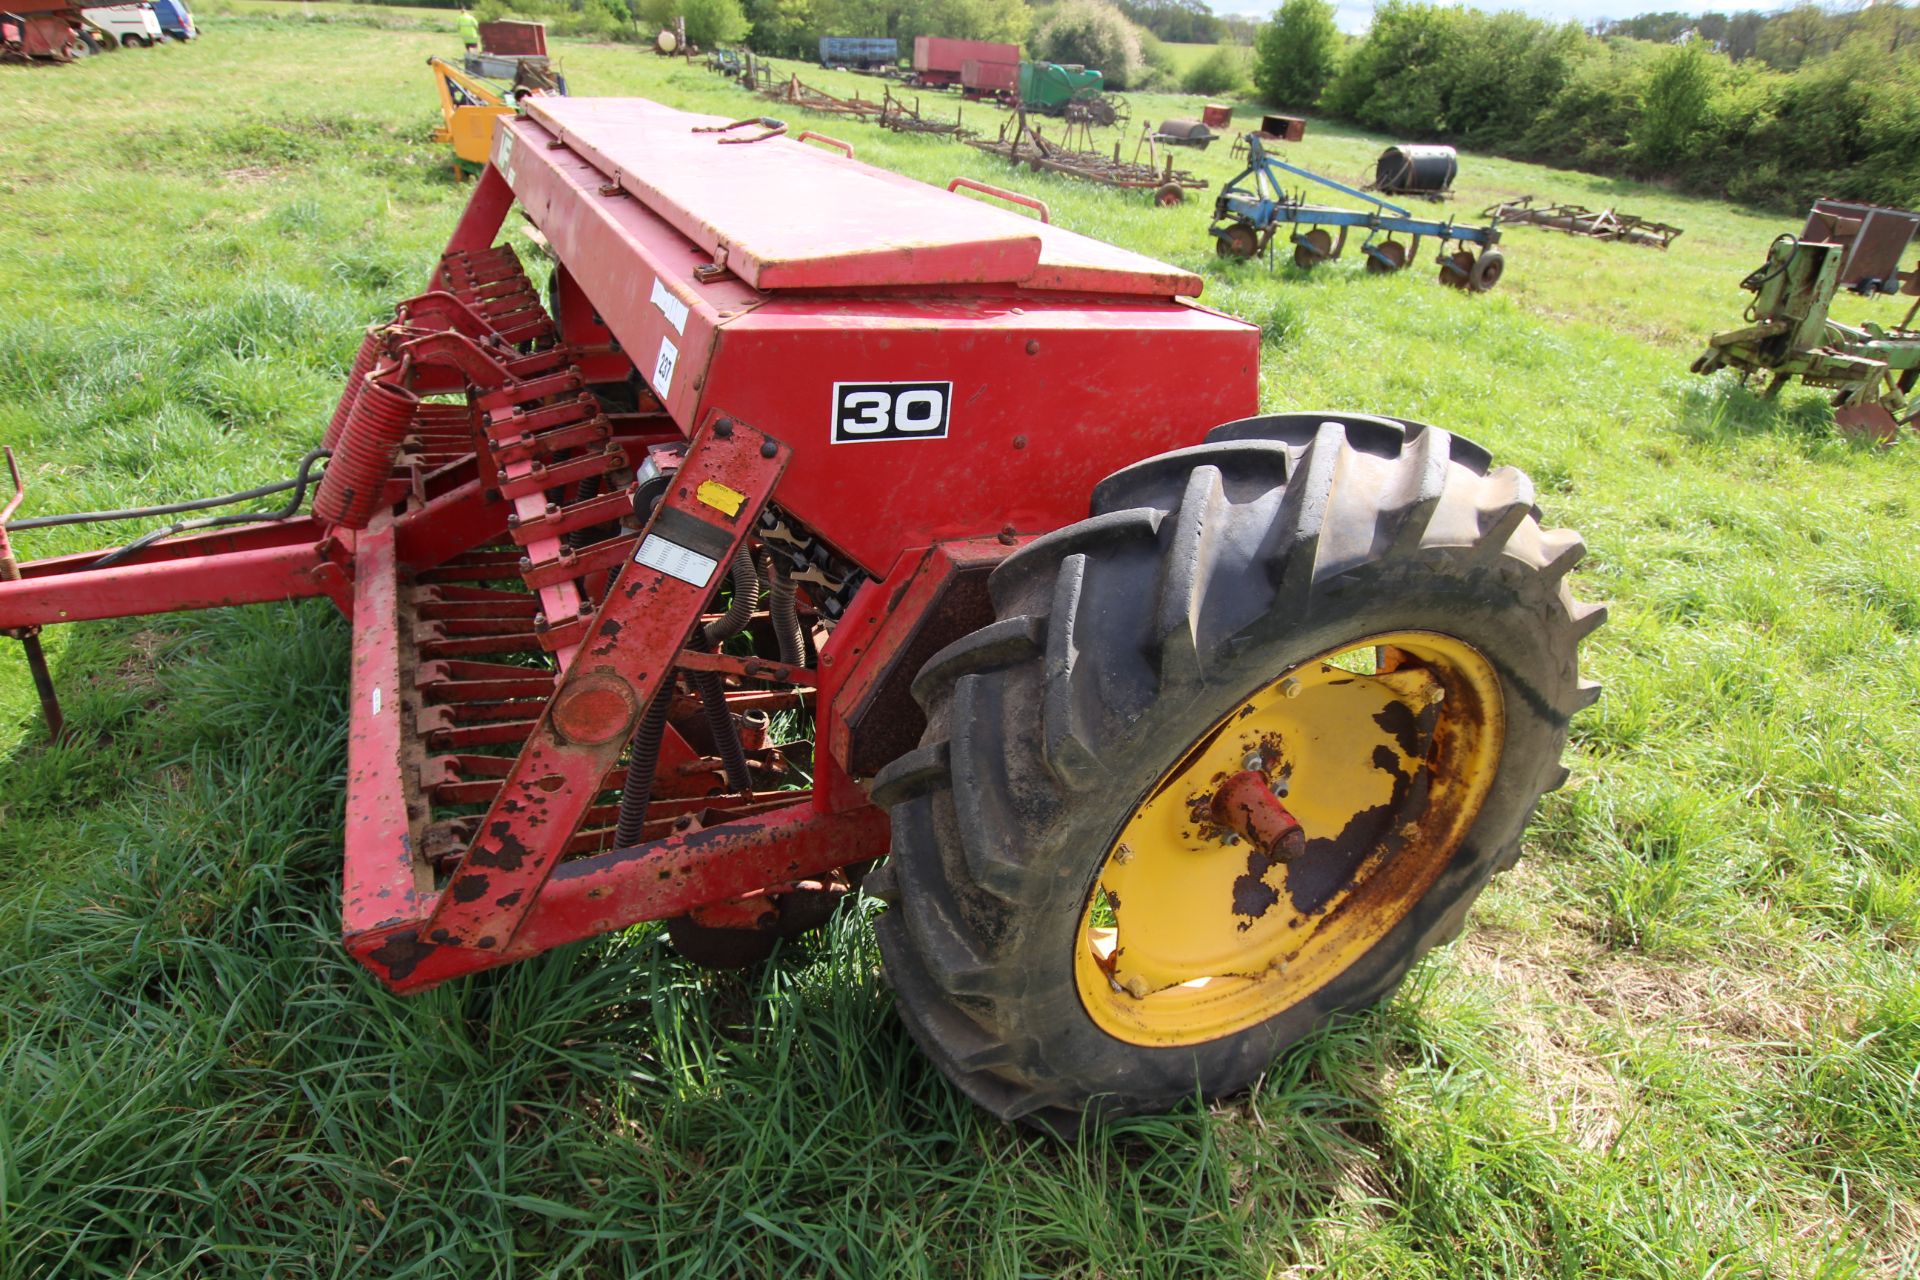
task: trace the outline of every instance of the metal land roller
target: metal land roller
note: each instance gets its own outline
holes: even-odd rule
[[[1422,218],[1371,193],[1285,162],[1269,149],[1273,141],[1263,133],[1250,133],[1243,137],[1248,149],[1248,166],[1225,186],[1217,198],[1212,233],[1219,256],[1245,258],[1268,256],[1282,228],[1286,228],[1296,266],[1306,270],[1343,255],[1350,233],[1358,228],[1365,234],[1360,247],[1370,273],[1396,273],[1418,257],[1422,238],[1438,239],[1439,282],[1474,293],[1492,290],[1504,273],[1504,257],[1496,247],[1500,237],[1497,227],[1462,224],[1452,219]],[[1303,189],[1289,193],[1285,184],[1289,175],[1324,186],[1372,206],[1361,211],[1307,203]]]
[[[1450,191],[1458,172],[1457,153],[1453,147],[1436,145],[1398,145],[1386,149],[1377,160],[1373,189],[1385,195],[1414,195],[1438,199]]]
[[[0,629],[36,647],[43,626],[324,595],[352,618],[342,886],[344,945],[379,983],[409,993],[649,920],[701,964],[748,964],[822,921],[857,883],[888,905],[876,928],[898,1009],[915,1039],[957,1086],[995,1114],[1068,1134],[1089,1114],[1160,1110],[1246,1087],[1287,1044],[1391,991],[1418,957],[1453,934],[1485,880],[1512,861],[1539,794],[1560,784],[1568,721],[1598,690],[1577,678],[1577,645],[1604,617],[1567,593],[1581,539],[1543,525],[1527,477],[1437,427],[1348,411],[1260,414],[1260,329],[1196,304],[1195,274],[797,142],[767,125],[683,113],[644,101],[537,97],[498,122],[477,188],[423,289],[368,332],[323,444],[284,485],[137,512],[0,515]],[[12,547],[51,524],[105,523],[142,518],[110,551],[18,562]],[[555,258],[537,281],[508,235],[526,219]],[[206,514],[273,494],[279,508]]]
[[[1215,136],[1208,125],[1200,121],[1170,119],[1162,122],[1155,134],[1155,141],[1165,145],[1192,147],[1204,151],[1211,143]]]

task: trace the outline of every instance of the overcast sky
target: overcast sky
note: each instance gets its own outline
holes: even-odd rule
[[[1746,7],[1766,11],[1778,6],[1765,0],[1753,0],[1749,3],[1688,3],[1684,0],[1476,0],[1474,7],[1490,10],[1516,9],[1544,19],[1590,24],[1597,20],[1629,17],[1642,13],[1672,10],[1686,12],[1718,11],[1733,12]],[[1373,6],[1370,0],[1334,0],[1337,21],[1342,30],[1356,34],[1365,30],[1371,19]],[[1278,6],[1271,0],[1214,0],[1214,12],[1266,17]]]

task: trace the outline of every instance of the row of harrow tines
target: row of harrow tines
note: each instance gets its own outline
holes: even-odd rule
[[[441,501],[431,537],[465,548],[402,580],[396,605],[408,739],[400,748],[417,801],[429,811],[418,848],[442,878],[460,865],[624,564],[634,556],[641,530],[686,453],[686,442],[651,394],[632,383],[592,384],[581,367],[606,351],[562,343],[510,245],[444,257],[432,292],[398,306],[394,323],[370,329],[326,438],[334,454],[315,500],[315,514],[345,529],[366,529],[374,512],[411,492]],[[807,794],[806,760],[776,741],[772,717],[787,711],[810,716],[815,682],[808,666],[813,626],[832,616],[857,583],[771,508],[732,562],[725,610],[707,615],[675,663],[674,684],[653,706],[568,837],[562,857],[591,855],[791,804]],[[447,517],[448,498],[465,486],[476,494],[458,521]],[[810,884],[794,891],[817,894],[834,888]]]
[[[895,132],[969,140],[977,134],[963,125],[963,108],[957,106],[951,121],[926,112],[919,97],[895,97],[890,86],[883,88],[883,100],[876,102],[856,94],[849,98],[838,97],[804,82],[796,72],[779,78],[772,70],[771,64],[747,51],[717,50],[708,56],[708,70],[737,80],[742,88],[782,105],[821,114],[874,123]]]
[[[897,132],[940,136],[969,141],[977,135],[975,131],[964,127],[962,118],[963,108],[956,106],[954,118],[950,121],[929,116],[923,112],[920,99],[917,94],[911,101],[893,95],[889,86],[884,93],[881,114],[877,122],[884,128]]]
[[[1015,115],[1004,123],[995,139],[968,139],[968,145],[1007,160],[1010,164],[1058,173],[1076,179],[1120,188],[1150,190],[1157,205],[1170,206],[1183,203],[1186,191],[1206,189],[1208,182],[1186,170],[1175,168],[1170,150],[1163,154],[1150,128],[1144,129],[1130,159],[1122,159],[1121,142],[1115,142],[1110,153],[1094,146],[1088,121],[1065,123],[1060,142],[1046,137],[1021,109]]]
[[[1481,215],[1495,225],[1533,225],[1594,239],[1625,242],[1664,250],[1683,232],[1679,227],[1611,209],[1593,210],[1576,204],[1534,205],[1535,196],[1528,195],[1489,206]]]

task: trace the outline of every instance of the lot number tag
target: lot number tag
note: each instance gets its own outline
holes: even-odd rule
[[[831,441],[835,444],[878,441],[939,439],[947,437],[952,382],[892,382],[884,383],[835,383]]]

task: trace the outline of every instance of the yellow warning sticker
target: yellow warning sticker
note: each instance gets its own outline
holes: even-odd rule
[[[746,495],[717,481],[706,480],[697,487],[696,496],[700,502],[722,512],[730,517],[737,516],[744,505]]]

